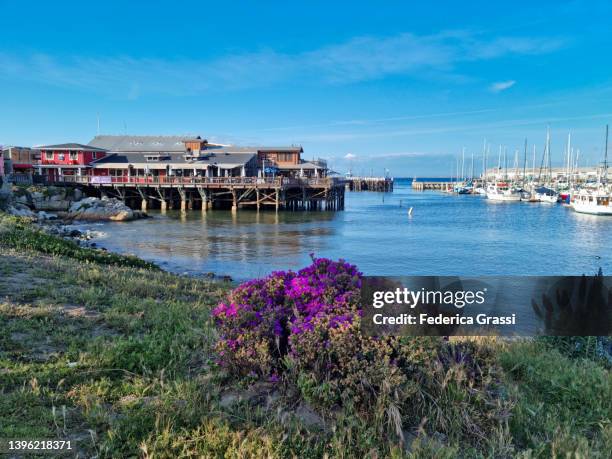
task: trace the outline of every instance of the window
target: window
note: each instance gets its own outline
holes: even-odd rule
[[[52,151],[46,151],[45,154],[45,159],[48,160],[53,160],[53,158],[54,156]]]
[[[93,160],[97,159],[97,152],[92,152],[92,158]]]
[[[65,158],[65,154],[61,153],[58,156],[58,158],[60,161],[64,161]]]
[[[76,152],[70,152],[69,155],[69,159],[73,161],[77,160],[78,158],[78,153]]]

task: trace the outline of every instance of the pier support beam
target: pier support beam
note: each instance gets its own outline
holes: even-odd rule
[[[208,209],[208,195],[206,190],[202,188],[198,188],[197,190],[200,196],[202,203],[202,204],[201,208],[202,212],[206,212]]]
[[[188,207],[187,199],[187,195],[184,189],[180,188],[177,189],[177,190],[180,196],[180,202],[181,200],[180,208],[181,212],[186,212],[186,211]]]
[[[235,189],[233,189],[231,190],[232,198],[232,209],[231,207],[232,212],[236,212],[238,207],[237,206],[237,194]]]
[[[142,199],[141,204],[141,210],[146,213],[148,205],[148,201],[146,199]]]

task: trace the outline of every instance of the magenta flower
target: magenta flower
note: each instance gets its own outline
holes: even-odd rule
[[[273,382],[277,381],[283,370],[283,357],[288,354],[294,355],[300,350],[292,348],[292,335],[300,336],[312,332],[321,319],[331,328],[343,327],[351,324],[356,312],[360,312],[358,302],[361,283],[361,274],[356,267],[345,262],[313,257],[313,264],[295,273],[291,271],[277,271],[264,278],[251,280],[240,285],[230,293],[228,301],[213,308],[213,315],[222,335],[218,343],[219,354],[223,356],[224,364],[243,376],[255,373],[267,377]]]

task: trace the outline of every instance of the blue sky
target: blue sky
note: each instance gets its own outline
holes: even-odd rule
[[[612,35],[609,31],[612,14],[611,2],[393,2],[273,2],[163,2],[159,1],[51,2],[30,3],[0,0],[0,144],[32,145],[68,141],[88,142],[96,133],[98,113],[102,134],[200,134],[211,140],[240,144],[302,144],[307,157],[326,157],[339,172],[383,174],[384,167],[396,176],[448,176],[462,148],[481,156],[485,137],[495,153],[501,143],[511,154],[527,140],[542,153],[547,125],[551,128],[553,159],[560,164],[568,132],[572,132],[572,144],[581,150],[581,165],[594,164],[602,158],[604,126],[612,120]]]

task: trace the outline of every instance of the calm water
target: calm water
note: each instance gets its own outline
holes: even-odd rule
[[[190,212],[183,216],[179,212],[153,213],[154,218],[126,223],[107,223],[85,226],[106,233],[95,242],[113,251],[135,254],[175,272],[196,274],[213,272],[243,279],[261,276],[278,269],[298,269],[309,263],[309,254],[345,259],[355,264],[367,275],[546,275],[594,273],[600,266],[606,274],[612,273],[612,218],[581,215],[561,205],[516,203],[495,203],[478,196],[455,196],[434,192],[411,192],[410,183],[399,181],[393,193],[347,193],[345,212],[259,212],[240,209],[235,215],[228,211]],[[408,217],[408,207],[414,207],[413,215]]]

